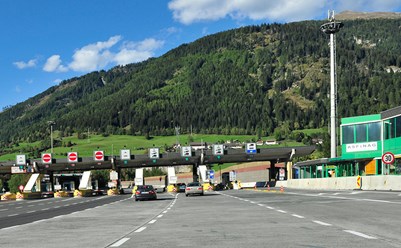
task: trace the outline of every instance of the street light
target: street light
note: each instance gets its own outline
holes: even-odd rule
[[[53,153],[53,125],[57,124],[53,121],[49,121],[47,122],[50,126],[51,132],[50,130],[51,142],[51,153]]]
[[[331,66],[330,77],[331,78],[330,85],[330,111],[331,109],[330,116],[331,120],[330,124],[331,132],[330,130],[331,140],[331,158],[336,157],[336,144],[337,146],[336,137],[336,97],[337,93],[336,86],[335,59],[335,33],[339,32],[340,28],[344,27],[343,23],[335,21],[334,15],[334,11],[329,12],[329,22],[324,24],[320,27],[321,31],[326,34],[330,35],[330,62]]]

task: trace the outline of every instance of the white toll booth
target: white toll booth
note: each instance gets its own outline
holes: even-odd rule
[[[32,192],[32,190],[35,184],[39,186],[37,187],[40,187],[40,180],[39,183],[38,182],[37,184],[38,180],[40,174],[39,173],[35,173],[33,174],[32,174],[30,178],[24,188],[23,192],[28,193]],[[40,188],[37,188],[36,191],[40,191]]]
[[[91,178],[91,171],[84,171],[81,179],[80,182],[78,189],[81,190],[88,189],[92,189]]]
[[[168,167],[168,185],[176,184],[177,182],[177,177],[175,173],[175,168],[173,167]]]
[[[143,168],[139,168],[135,170],[135,184],[136,186],[141,185],[143,185]]]
[[[209,178],[207,178],[207,169],[206,165],[199,165],[198,170],[198,174],[200,177],[202,181],[203,182],[209,182]]]

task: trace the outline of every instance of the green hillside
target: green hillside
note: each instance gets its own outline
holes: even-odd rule
[[[327,128],[329,118],[329,54],[328,37],[320,31],[321,20],[284,24],[265,24],[240,28],[210,35],[172,50],[160,57],[150,59],[145,62],[112,68],[108,71],[93,72],[78,78],[69,79],[26,101],[6,109],[0,113],[0,143],[3,155],[10,148],[27,143],[39,142],[37,153],[50,148],[49,129],[47,122],[51,120],[56,122],[55,128],[64,142],[77,133],[82,137],[88,130],[96,135],[82,152],[99,144],[109,150],[113,144],[117,147],[125,144],[124,139],[137,136],[138,142],[144,137],[155,136],[148,144],[163,145],[168,141],[158,141],[159,136],[175,136],[175,126],[180,126],[183,136],[193,133],[215,135],[247,135],[255,137],[272,137],[283,140],[295,135],[297,130]],[[370,20],[344,20],[344,27],[337,36],[338,90],[338,118],[376,113],[401,104],[400,74],[401,60],[401,46],[400,19],[374,19]],[[121,135],[121,142],[102,140],[101,135]],[[70,148],[58,151],[63,153]]]

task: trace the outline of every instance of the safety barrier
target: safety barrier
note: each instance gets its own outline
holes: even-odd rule
[[[2,202],[3,201],[12,200],[16,200],[16,194],[8,192],[4,193],[1,197]]]
[[[119,194],[119,190],[115,188],[114,189],[110,189],[107,191],[107,195],[109,196],[118,195]]]

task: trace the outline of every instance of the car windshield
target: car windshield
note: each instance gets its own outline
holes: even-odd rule
[[[192,186],[193,187],[200,186],[200,183],[196,182],[192,183],[189,183],[188,186],[191,187]]]

